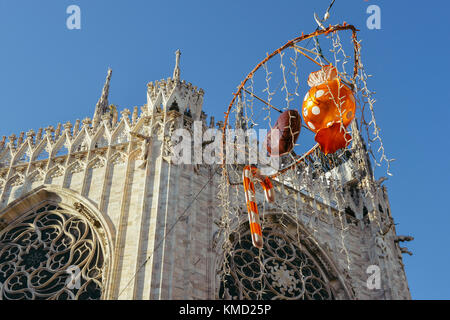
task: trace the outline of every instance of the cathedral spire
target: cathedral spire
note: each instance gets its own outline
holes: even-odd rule
[[[176,59],[172,77],[158,81],[150,82],[147,85],[147,101],[148,115],[152,115],[166,109],[167,107],[167,111],[177,110],[180,114],[184,114],[191,117],[195,120],[200,120],[202,117],[202,108],[204,91],[189,83],[184,80],[181,82],[180,61],[181,52],[178,48],[175,53]],[[162,94],[163,100],[159,99]]]
[[[351,124],[352,132],[352,142],[353,140],[352,148],[355,155],[358,160],[358,163],[363,172],[365,172],[368,176],[373,178],[373,170],[371,164],[369,155],[367,151],[367,147],[359,129],[359,127],[356,120],[353,120]]]
[[[180,71],[179,64],[181,52],[179,49],[174,53],[176,54],[176,58],[175,67],[173,73],[172,79],[175,80],[179,81],[180,79]]]
[[[102,92],[101,96],[98,101],[96,105],[94,116],[94,120],[96,118],[101,118],[101,116],[109,111],[108,108],[109,103],[108,102],[109,89],[111,76],[112,72],[111,68],[108,68],[108,71],[104,86]]]

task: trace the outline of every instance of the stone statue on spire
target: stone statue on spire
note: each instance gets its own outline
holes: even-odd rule
[[[172,79],[175,80],[179,81],[180,79],[180,71],[179,64],[181,52],[179,49],[174,53],[176,54],[176,58],[175,67],[173,73]]]

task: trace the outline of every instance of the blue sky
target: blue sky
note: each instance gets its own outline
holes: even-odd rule
[[[309,33],[316,28],[313,18],[313,12],[323,14],[330,0],[265,1],[214,1],[74,0],[0,0],[0,136],[29,130],[92,116],[109,66],[113,69],[109,101],[123,109],[146,104],[146,82],[172,76],[175,49],[181,48],[181,77],[205,90],[204,111],[220,120],[237,86],[245,76],[265,55],[301,33]],[[390,1],[336,0],[329,23],[333,24],[345,21],[355,25],[361,30],[358,36],[362,39],[364,63],[368,71],[374,75],[369,84],[377,93],[376,114],[388,155],[398,160],[392,166],[393,176],[386,183],[398,234],[415,236],[415,240],[407,244],[414,256],[404,255],[404,262],[413,299],[450,299],[450,278],[447,274],[450,263],[449,236],[450,210],[446,202],[450,189],[449,147],[450,91],[448,83],[450,49],[448,19],[450,3],[442,0],[416,1]],[[66,26],[66,7],[76,3],[81,9],[81,30],[68,30]],[[366,26],[367,8],[372,3],[381,7],[382,30],[369,30]]]

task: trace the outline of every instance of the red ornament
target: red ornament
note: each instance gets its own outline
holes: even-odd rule
[[[297,140],[300,133],[302,123],[300,114],[295,110],[288,110],[283,112],[277,120],[273,128],[269,132],[264,142],[268,152],[272,156],[282,156],[287,154],[291,152]]]

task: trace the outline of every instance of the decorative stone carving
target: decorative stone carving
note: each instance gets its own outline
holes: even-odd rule
[[[6,222],[3,218],[0,218],[0,232],[7,227],[8,224]]]
[[[32,173],[30,180],[31,183],[43,180],[45,175],[43,171],[41,169],[37,169],[36,171]]]
[[[104,167],[106,162],[106,160],[102,157],[98,157],[100,158],[97,158],[91,166],[92,169]]]
[[[174,81],[179,81],[180,79],[180,70],[179,66],[181,51],[179,49],[175,52],[176,56],[176,60],[175,67],[173,73],[172,79],[176,80]]]
[[[101,227],[101,223],[100,222],[82,203],[78,202],[74,202],[73,206],[74,206],[75,210],[77,211],[85,217],[91,224],[96,230],[101,238],[102,243],[106,243],[107,242],[106,235]]]
[[[62,166],[58,165],[53,168],[52,168],[51,172],[49,176],[52,178],[56,178],[62,176],[64,173],[64,168]]]
[[[33,129],[29,130],[26,134],[27,138],[31,143],[33,146],[34,142],[34,138],[36,134],[35,133]]]
[[[11,182],[11,186],[14,187],[22,185],[24,183],[24,179],[23,175],[18,174],[15,178],[13,178]]]
[[[334,299],[333,295],[318,264],[307,251],[299,247],[283,233],[267,227],[263,232],[265,241],[264,249],[260,252],[252,246],[250,233],[248,231],[239,235],[239,240],[234,243],[233,254],[227,259],[228,272],[221,274],[222,280],[218,298],[227,299],[292,299],[325,300]]]
[[[387,246],[384,239],[384,236],[380,234],[376,234],[378,235],[375,238],[375,242],[378,256],[381,257],[386,258],[387,256]]]
[[[115,145],[124,143],[128,142],[129,138],[128,139],[128,134],[124,127],[118,127],[120,128],[118,133],[116,133],[114,138],[112,139],[111,144],[111,145]]]
[[[29,213],[13,225],[8,226],[0,236],[0,291],[0,300],[17,299],[100,299],[102,295],[104,276],[104,253],[99,241],[89,222],[81,216],[72,214],[70,211],[51,204],[47,204]],[[72,270],[80,271],[76,276],[78,281],[75,285],[70,285]]]
[[[11,134],[9,137],[9,145],[13,150],[15,147],[15,142],[17,139],[16,135],[15,134]]]
[[[4,135],[0,141],[0,150],[2,150],[4,148],[6,139],[6,135],[5,137]]]
[[[399,247],[401,252],[401,253],[405,253],[411,256],[414,254],[412,252],[407,249],[409,248],[404,247]]]
[[[94,145],[94,149],[101,148],[108,146],[108,140],[105,136],[104,134],[98,138]]]
[[[147,160],[149,153],[150,148],[151,138],[150,136],[146,136],[139,133],[131,132],[130,133],[131,135],[138,138],[142,140],[141,147],[141,152],[140,159],[144,160],[143,161],[142,166],[141,164],[140,168],[145,168],[146,164],[147,164]]]
[[[112,161],[110,162],[114,165],[122,164],[122,163],[126,162],[126,156],[125,154],[121,152],[118,152],[112,156]]]
[[[75,161],[75,164],[72,165],[69,170],[71,170],[68,172],[75,173],[82,172],[84,170],[84,166],[83,162],[82,162],[78,160],[79,161]]]
[[[131,114],[130,110],[126,108],[127,109],[123,109],[121,112],[121,115],[124,120],[128,123],[129,123],[129,115]]]
[[[293,293],[296,287],[300,280],[295,277],[295,270],[289,270],[285,263],[278,265],[268,267],[269,272],[269,277],[271,277],[273,281],[272,285],[278,287],[280,291],[284,294],[287,292],[289,293]]]
[[[414,239],[414,237],[410,236],[397,236],[394,241],[397,242],[406,242],[413,241]]]

